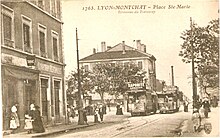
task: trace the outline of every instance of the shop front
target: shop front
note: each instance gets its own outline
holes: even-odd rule
[[[38,86],[39,82],[38,77],[39,79],[39,71],[25,67],[17,66],[13,65],[3,64],[2,67],[2,108],[3,114],[2,112],[3,118],[3,130],[7,130],[9,129],[9,125],[11,110],[12,105],[16,105],[18,110],[17,111],[19,117],[20,123],[20,129],[24,128],[24,115],[27,110],[29,110],[29,105],[32,103],[40,105],[39,104],[39,91]]]

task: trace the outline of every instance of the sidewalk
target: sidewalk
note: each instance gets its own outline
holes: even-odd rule
[[[200,132],[194,132],[193,129],[193,124],[191,118],[187,119],[189,120],[184,121],[182,125],[183,125],[181,129],[182,129],[182,135],[180,136],[187,137],[218,137],[220,136],[219,131],[219,107],[215,107],[217,108],[211,108],[211,112],[209,112],[209,117],[207,118],[202,118],[202,120],[201,124],[207,123],[211,123],[212,127],[212,130],[210,134],[206,134],[204,130],[203,130]],[[188,112],[192,115],[192,111]]]
[[[74,118],[74,122],[71,124],[65,125],[61,125],[53,126],[45,128],[46,131],[43,133],[39,133],[27,134],[27,132],[24,132],[13,134],[2,136],[5,138],[15,138],[13,137],[22,138],[40,137],[47,137],[63,133],[73,130],[81,129],[84,128],[100,124],[98,123],[94,123],[94,117],[93,115],[89,115],[88,117],[87,115],[88,123],[90,125],[78,125],[78,117],[76,117]],[[118,122],[122,121],[126,118],[130,116],[130,114],[126,113],[123,114],[125,115],[117,116],[115,115],[116,111],[114,110],[110,111],[112,112],[106,112],[108,113],[104,115],[104,121],[105,123],[112,122]]]

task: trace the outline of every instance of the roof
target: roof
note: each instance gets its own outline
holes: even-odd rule
[[[122,52],[122,50],[118,51],[112,50],[114,51],[108,50],[104,52],[98,52],[94,54],[93,54],[81,59],[80,61],[82,62],[83,61],[100,60],[101,60],[110,59],[108,60],[115,59],[126,59],[131,58],[129,59],[134,58],[150,58],[156,60],[156,58],[154,56],[147,53],[142,52],[136,49],[132,50],[131,51],[129,46],[125,45],[125,53]],[[119,44],[117,45],[115,46],[122,46]],[[114,46],[113,48],[115,48]],[[129,50],[127,50],[128,48]]]

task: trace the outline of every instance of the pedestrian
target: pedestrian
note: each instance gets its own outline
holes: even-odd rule
[[[16,129],[20,126],[19,118],[17,113],[17,109],[15,105],[14,106],[13,105],[11,109],[10,124],[10,128],[12,131],[12,133],[14,133]]]
[[[87,121],[88,121],[87,118],[87,111],[84,107],[83,112],[83,119],[87,126],[88,125],[89,125]]]
[[[69,119],[69,123],[73,123],[74,121],[75,114],[75,110],[74,106],[68,106],[67,110],[67,114]]]
[[[208,112],[212,111],[210,109],[210,105],[208,99],[209,98],[204,98],[204,101],[202,103],[204,111],[205,118],[208,118]]]
[[[184,112],[188,112],[188,102],[186,101],[185,100],[183,106],[184,104]]]
[[[100,104],[98,113],[101,121],[100,120],[101,124],[103,121],[104,109],[102,104]]]
[[[116,115],[120,115],[120,105],[121,104],[117,103],[116,108]]]
[[[68,123],[69,125],[71,122],[71,110],[68,104],[67,106],[67,111]]]
[[[28,134],[32,133],[33,126],[32,123],[34,121],[32,117],[30,116],[28,110],[25,114],[25,124],[24,129],[27,130]]]
[[[200,130],[201,122],[201,117],[199,113],[199,110],[196,108],[193,109],[192,119],[194,132],[196,132]]]
[[[106,104],[103,104],[102,106],[103,110],[103,114],[106,114]]]
[[[94,123],[98,123],[99,121],[98,122],[99,114],[98,116],[99,112],[99,109],[96,107],[94,111]]]
[[[107,105],[110,113],[111,110],[110,107],[110,102],[111,101],[107,102]]]
[[[34,109],[35,107],[35,109],[33,113],[33,119],[34,117],[33,126],[33,131],[37,133],[41,133],[45,132],[45,131],[41,117],[39,109],[40,107],[36,105],[35,105]]]

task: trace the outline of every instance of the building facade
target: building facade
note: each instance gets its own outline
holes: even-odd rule
[[[101,52],[96,52],[95,48],[93,51],[93,54],[88,56],[84,58],[79,61],[80,65],[81,66],[82,66],[87,70],[92,70],[95,65],[95,64],[104,63],[111,63],[112,65],[118,63],[123,63],[125,66],[130,62],[136,63],[138,67],[142,69],[142,70],[147,72],[145,77],[147,89],[149,89],[153,91],[156,91],[156,68],[155,64],[156,58],[152,55],[146,52],[146,45],[142,44],[140,40],[136,40],[135,44],[136,44],[134,47],[126,45],[124,41],[112,47],[108,46],[107,47],[105,42],[101,42]],[[129,87],[136,87],[132,83]],[[138,83],[137,86],[141,86]]]
[[[52,125],[65,123],[66,117],[66,96],[64,90],[64,68],[65,66],[64,59],[62,33],[62,27],[63,23],[61,19],[61,4],[60,0],[36,0],[24,1],[19,1],[14,2],[2,1],[1,4],[1,65],[2,99],[3,129],[5,130],[9,129],[9,123],[11,108],[13,105],[17,104],[19,120],[21,125],[20,129],[24,129],[24,113],[28,110],[31,103],[33,103],[39,106],[43,120],[44,125]]]

